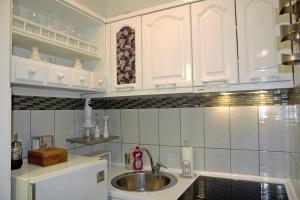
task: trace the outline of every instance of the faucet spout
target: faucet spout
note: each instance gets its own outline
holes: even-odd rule
[[[167,168],[166,166],[161,164],[162,163],[157,162],[155,165],[154,163],[152,155],[148,149],[144,148],[142,148],[142,151],[146,152],[149,158],[151,166],[152,173],[155,174],[159,173],[161,167]]]

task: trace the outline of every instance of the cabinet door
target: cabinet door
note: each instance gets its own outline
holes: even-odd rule
[[[17,57],[13,57],[13,81],[19,83],[42,85],[44,84],[45,72],[45,63],[43,62]]]
[[[73,88],[83,88],[88,89],[90,86],[90,73],[86,71],[82,70],[71,69],[71,84]]]
[[[137,17],[128,19],[116,22],[111,24],[111,89],[114,91],[141,89],[142,88],[141,51],[141,17]]]
[[[104,79],[100,76],[95,73],[91,73],[91,89],[99,90],[103,90],[104,88]]]
[[[158,12],[143,16],[142,21],[142,28],[143,38],[142,42],[143,50],[143,86],[145,89],[177,87],[183,87],[192,86],[192,77],[191,54],[190,5],[188,5],[183,6]]]
[[[195,85],[197,86],[201,86],[212,83],[215,84],[234,84],[238,83],[237,47],[235,13],[235,5],[234,0],[210,0],[192,4],[191,13],[192,11],[192,30],[193,52],[193,57]]]
[[[276,10],[278,1],[272,0],[237,0],[237,18],[239,49],[239,63],[240,81],[241,83],[262,82],[267,82],[288,80],[292,80],[291,74],[281,74],[278,72],[279,54],[277,42],[277,38],[279,35],[279,30],[277,24],[277,20],[278,10]]]
[[[47,83],[48,85],[61,86],[69,86],[70,82],[70,68],[66,67],[64,67],[48,63],[47,64],[47,71],[46,75],[47,79]]]

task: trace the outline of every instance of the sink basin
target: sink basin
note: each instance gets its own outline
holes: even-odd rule
[[[126,191],[135,192],[142,192],[146,191],[150,192],[163,190],[171,187],[175,185],[178,181],[176,177],[168,173],[161,172],[157,174],[153,174],[152,171],[142,171],[138,172],[133,172],[122,174],[114,178],[113,179],[111,183],[115,188]]]

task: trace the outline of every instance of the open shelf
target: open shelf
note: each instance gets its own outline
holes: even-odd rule
[[[110,136],[107,138],[102,137],[96,138],[92,136],[88,137],[82,137],[76,138],[66,139],[67,142],[74,144],[91,145],[93,145],[103,143],[109,142],[114,140],[119,139],[119,136]]]
[[[66,58],[87,60],[96,59],[100,59],[100,56],[98,54],[98,48],[97,46],[85,41],[65,34],[51,29],[39,24],[37,24],[23,18],[17,16],[13,16],[13,23],[12,28],[13,40],[14,46],[17,46],[25,48],[38,47],[40,48],[41,52],[64,57]]]

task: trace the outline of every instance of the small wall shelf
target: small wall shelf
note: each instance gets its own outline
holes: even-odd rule
[[[84,137],[74,138],[66,139],[67,142],[74,144],[91,145],[93,145],[103,143],[109,142],[114,140],[119,139],[119,136],[110,136],[107,138],[102,137],[98,138],[96,138],[92,136],[90,137]]]
[[[49,28],[42,25],[38,24],[17,16],[13,16],[12,30],[13,38],[14,45],[22,47],[29,48],[35,46],[39,47],[42,52],[65,57],[75,59],[75,58],[85,60],[90,59],[100,59],[98,52],[99,48],[95,45],[83,40],[79,39]]]

